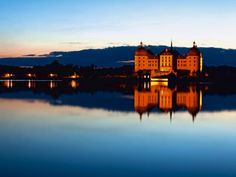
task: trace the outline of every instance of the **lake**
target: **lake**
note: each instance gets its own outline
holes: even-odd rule
[[[0,82],[0,164],[0,176],[6,177],[27,176],[39,177],[46,176],[90,176],[94,177],[107,176],[125,176],[129,177],[136,176],[182,177],[187,176],[236,176],[236,90],[230,86],[219,87],[213,84],[193,84],[182,86],[169,86],[165,83],[141,83],[136,85],[120,84],[95,85],[72,81],[63,82],[59,81],[15,81],[8,80]]]

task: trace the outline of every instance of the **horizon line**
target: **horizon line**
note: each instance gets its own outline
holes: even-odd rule
[[[0,59],[8,59],[21,58],[25,59],[26,58],[45,58],[50,57],[50,54],[54,52],[77,52],[89,50],[101,50],[111,48],[128,47],[137,47],[140,45],[112,45],[114,46],[97,47],[85,48],[78,50],[55,50],[48,53],[44,53],[38,54],[30,53],[17,56],[0,56]],[[221,47],[209,46],[200,47],[197,45],[198,48],[211,48],[215,49],[232,50],[236,50],[236,48],[225,48]],[[170,47],[170,46],[162,44],[158,45],[151,45],[153,44],[145,45],[144,43],[144,46],[149,47]],[[172,46],[175,48],[189,48],[191,47],[183,46]],[[57,56],[52,56],[55,57]]]

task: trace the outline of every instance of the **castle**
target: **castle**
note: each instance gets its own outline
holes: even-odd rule
[[[181,55],[178,51],[173,49],[173,45],[171,41],[171,45],[170,49],[168,48],[164,49],[161,53],[156,55],[152,53],[152,51],[143,45],[142,41],[139,46],[136,50],[135,53],[135,72],[139,77],[150,78],[158,77],[162,76],[166,76],[170,74],[173,74],[177,76],[184,74],[193,77],[197,76],[200,72],[202,72],[203,63],[203,59],[202,54],[198,48],[195,42],[193,42],[193,47],[189,49],[188,53],[184,55]]]

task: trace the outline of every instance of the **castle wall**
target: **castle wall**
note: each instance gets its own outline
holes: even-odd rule
[[[141,46],[142,51],[136,54],[135,56],[135,72],[142,71],[148,71],[152,77],[167,75],[171,73],[177,73],[177,71],[189,71],[189,75],[191,76],[195,76],[199,70],[201,73],[203,64],[202,61],[202,56],[197,48],[196,44],[194,42],[194,45],[190,50],[186,57],[181,58],[177,58],[179,54],[177,54],[171,50],[166,49],[160,54],[159,58],[159,60],[157,56],[152,56],[152,54],[149,49],[147,52],[143,46]]]

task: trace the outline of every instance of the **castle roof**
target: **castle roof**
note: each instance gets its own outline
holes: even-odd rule
[[[150,60],[151,59],[155,59],[159,58],[160,55],[173,55],[174,57],[174,59],[186,59],[187,56],[200,56],[201,54],[201,53],[197,46],[195,42],[193,42],[193,47],[189,49],[188,53],[185,55],[181,55],[177,50],[173,50],[171,45],[171,49],[169,49],[167,48],[162,51],[159,55],[155,55],[150,49],[144,46],[142,42],[141,42],[139,46],[136,50],[135,52],[135,56],[148,56]]]
[[[154,57],[154,55],[151,50],[145,47],[142,42],[141,42],[140,46],[136,49],[135,54],[137,56],[150,56]]]
[[[163,50],[160,54],[161,55],[172,55],[172,52],[167,48]]]
[[[196,44],[194,41],[193,46],[190,50],[189,49],[188,56],[199,56],[201,53],[199,49],[198,49]]]
[[[177,59],[186,59],[186,55],[178,55]]]

